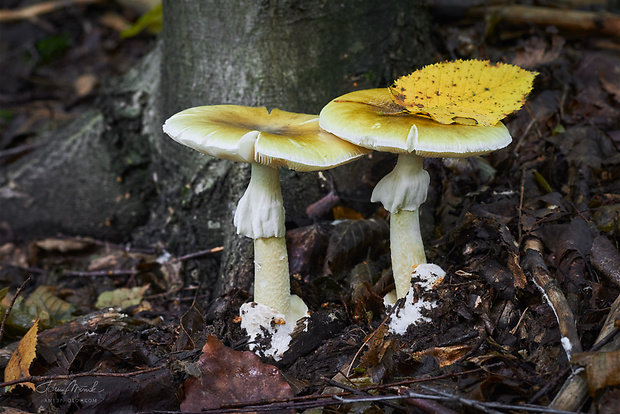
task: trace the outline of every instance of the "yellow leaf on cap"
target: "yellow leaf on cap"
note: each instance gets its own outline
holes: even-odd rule
[[[24,378],[29,377],[29,367],[35,358],[36,354],[38,319],[37,319],[29,330],[20,341],[18,347],[13,353],[6,367],[4,381],[7,382]],[[30,382],[19,383],[34,390],[35,388],[34,384]],[[14,386],[9,386],[5,388],[6,393],[13,389]]]
[[[526,96],[532,90],[532,84],[537,72],[531,72],[514,65],[501,63],[493,64],[488,61],[472,60],[457,60],[430,65],[398,79],[390,90],[394,101],[411,113],[424,114],[443,124],[458,123],[468,125],[494,125],[506,116],[517,110],[524,104]]]

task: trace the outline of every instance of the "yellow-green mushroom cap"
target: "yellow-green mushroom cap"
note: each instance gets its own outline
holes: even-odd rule
[[[189,108],[174,115],[167,120],[163,127],[164,132],[176,141],[200,152],[220,158],[239,162],[258,163],[276,168],[281,166],[300,171],[314,171],[331,168],[359,158],[371,151],[343,140],[319,128],[317,115],[295,113],[274,109],[270,113],[265,107],[252,107],[233,105],[212,105]]]
[[[506,127],[500,122],[492,126],[474,126],[458,124],[441,124],[427,117],[406,112],[403,107],[393,102],[388,88],[355,91],[341,96],[333,100],[322,109],[319,120],[320,127],[341,138],[363,147],[380,151],[399,153],[413,153],[426,157],[464,157],[483,154],[505,147],[511,143],[511,136]]]

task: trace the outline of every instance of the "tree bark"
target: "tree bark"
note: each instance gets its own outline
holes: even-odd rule
[[[324,105],[335,97],[354,89],[389,85],[396,77],[429,60],[425,46],[428,40],[428,21],[421,1],[389,1],[356,0],[344,2],[328,2],[321,0],[220,0],[214,1],[164,0],[162,111],[165,117],[188,107],[211,104],[241,104],[317,114]],[[187,178],[193,192],[189,216],[198,217],[190,224],[206,231],[195,240],[205,247],[213,246],[224,236],[226,247],[220,275],[220,293],[233,286],[247,289],[252,279],[251,240],[236,234],[231,222],[234,209],[248,182],[249,168],[194,154],[165,138],[158,146],[157,153],[170,153],[171,157],[160,165],[159,176],[171,177],[171,187],[164,183],[170,201],[179,195],[179,176],[176,171]],[[282,171],[282,185],[287,219],[298,223],[306,220],[305,209],[309,201],[321,198],[320,187],[315,174]],[[205,180],[215,186],[204,185]]]

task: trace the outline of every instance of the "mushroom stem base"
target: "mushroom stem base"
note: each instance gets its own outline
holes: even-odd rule
[[[395,282],[397,298],[402,298],[406,296],[411,286],[411,278],[417,266],[421,264],[426,263],[426,259],[423,242],[421,236],[419,220],[419,210],[401,210],[390,215],[390,243],[393,275]]]

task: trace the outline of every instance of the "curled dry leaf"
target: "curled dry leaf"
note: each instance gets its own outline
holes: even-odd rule
[[[283,380],[279,372],[275,366],[264,364],[259,357],[249,351],[241,352],[230,349],[213,336],[209,336],[200,356],[198,364],[202,372],[200,378],[188,378],[184,383],[185,398],[181,405],[181,412],[200,411],[204,409],[216,409],[225,404],[247,404],[276,399],[284,399],[293,397],[293,392],[289,384]]]
[[[585,352],[572,355],[572,361],[577,364],[585,366],[586,377],[588,385],[588,389],[591,396],[595,395],[597,391],[605,388],[614,387],[620,385],[620,350],[605,352]]]
[[[20,341],[18,347],[13,353],[6,367],[4,379],[7,382],[20,379],[25,378],[30,376],[29,369],[36,355],[38,321],[37,319],[29,330]],[[34,383],[26,382],[21,384],[34,390],[35,388]],[[14,388],[14,386],[9,386],[4,389],[8,392]]]
[[[436,347],[432,347],[419,352],[416,352],[411,355],[414,360],[421,360],[425,356],[430,356],[435,359],[440,367],[449,366],[456,362],[468,353],[471,348],[469,345],[454,345],[456,346]]]

